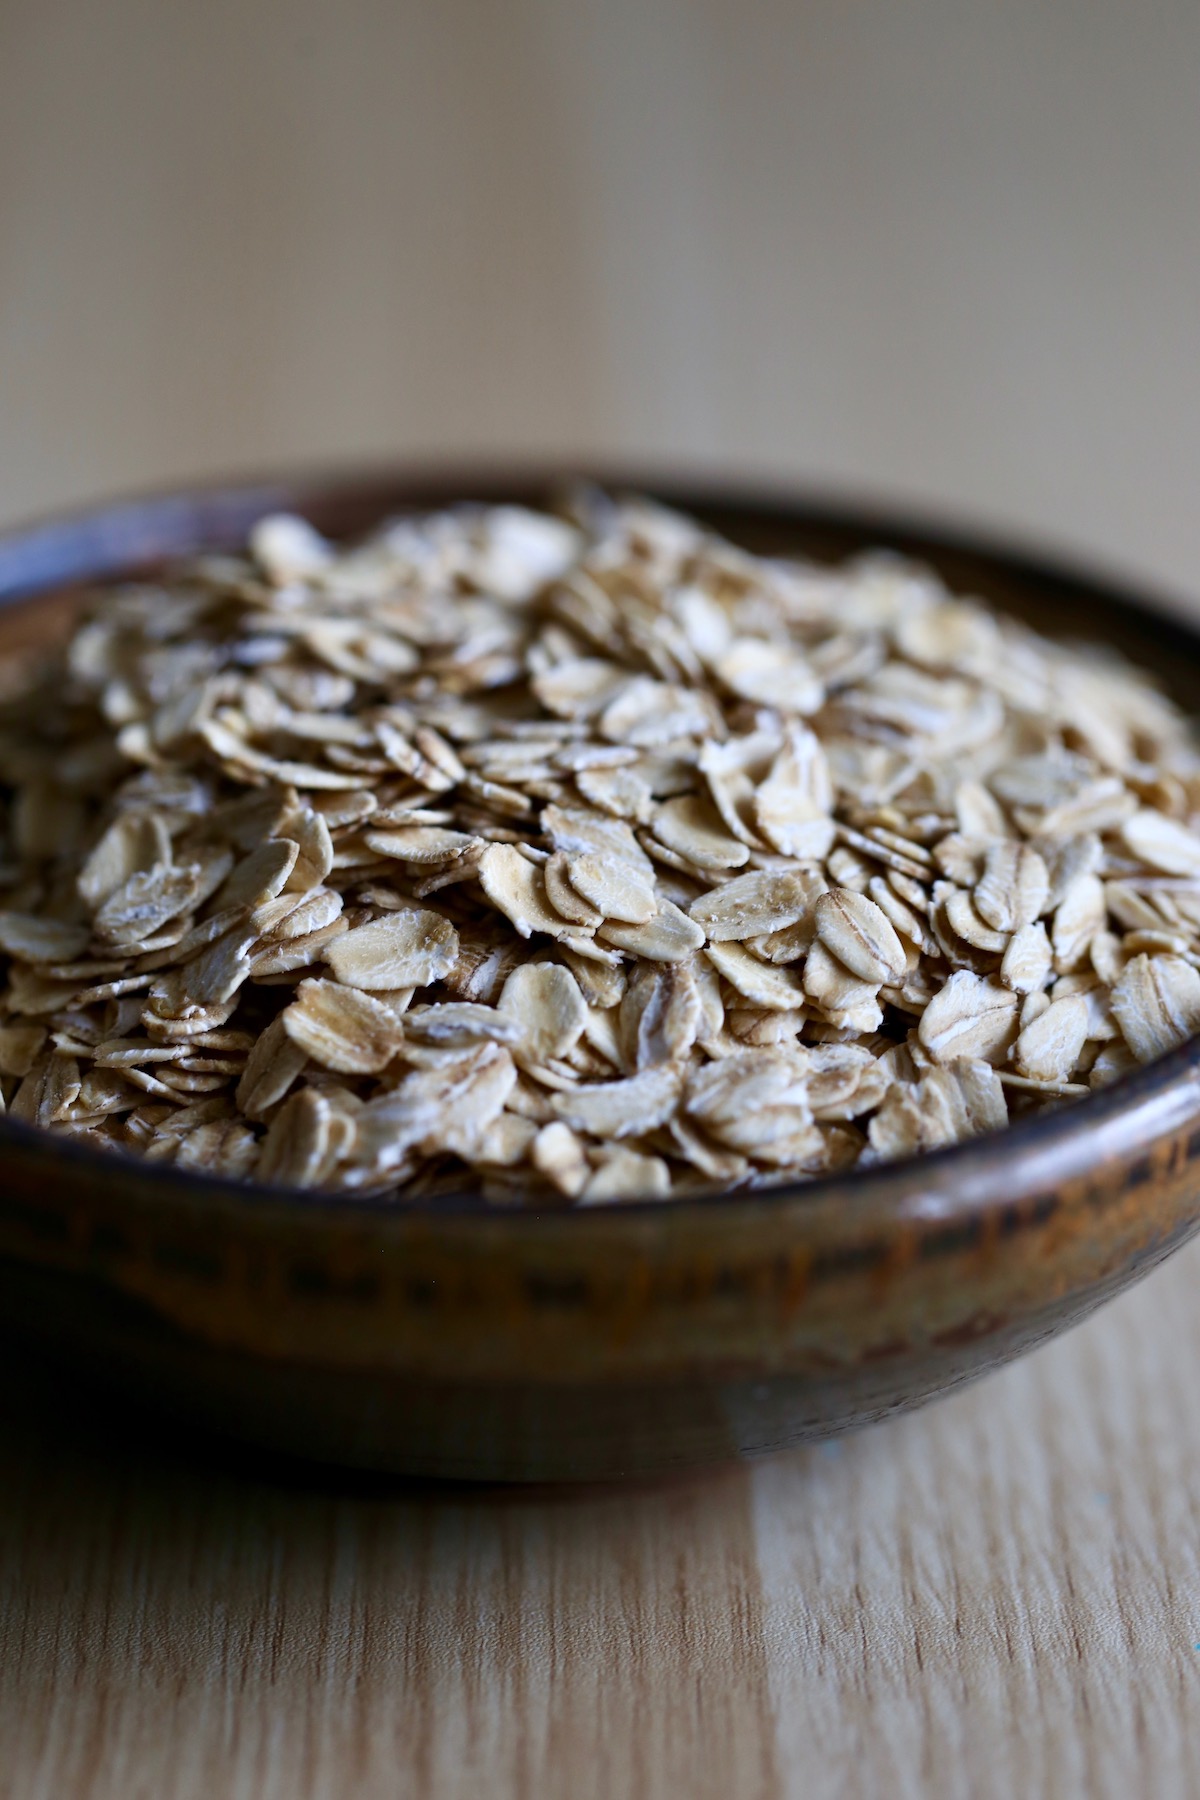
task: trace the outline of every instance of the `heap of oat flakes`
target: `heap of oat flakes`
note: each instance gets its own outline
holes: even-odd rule
[[[9,688],[0,721],[1,1084],[11,1115],[105,1148],[266,1182],[430,1196],[471,1187],[501,1202],[557,1194],[593,1203],[837,1171],[1003,1127],[1014,1112],[1084,1094],[1200,1029],[1200,769],[1184,719],[1150,681],[1110,657],[1067,650],[944,590],[927,571],[878,556],[835,571],[756,559],[663,509],[587,495],[560,519],[502,506],[405,519],[342,551],[289,517],[260,523],[245,558],[208,557],[157,581],[102,592],[55,666]]]

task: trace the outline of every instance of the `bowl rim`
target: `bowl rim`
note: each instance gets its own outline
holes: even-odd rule
[[[723,478],[708,468],[656,467],[581,460],[388,460],[168,487],[137,496],[56,511],[0,530],[0,609],[35,604],[40,596],[140,575],[158,563],[236,544],[256,517],[281,508],[304,511],[379,501],[377,517],[458,502],[530,499],[578,481],[646,495],[690,512],[744,510],[781,527],[823,527],[910,555],[966,555],[1006,578],[1090,598],[1176,651],[1200,657],[1200,625],[1183,616],[1180,598],[1130,575],[1113,576],[1085,561],[918,508],[855,501],[775,478]],[[998,1167],[1052,1155],[1115,1123],[1130,1127],[1200,1080],[1200,1035],[1105,1088],[977,1138],[844,1173],[801,1177],[588,1209],[548,1200],[510,1209],[465,1192],[426,1199],[286,1187],[214,1176],[143,1159],[128,1151],[99,1151],[38,1127],[0,1115],[0,1160],[11,1146],[54,1175],[67,1169],[129,1181],[155,1199],[271,1205],[304,1217],[474,1220],[508,1226],[575,1219],[664,1219],[690,1214],[837,1201],[883,1206],[912,1196],[914,1186],[940,1192],[947,1220],[981,1188],[993,1186]],[[189,541],[170,549],[170,535],[187,525]]]

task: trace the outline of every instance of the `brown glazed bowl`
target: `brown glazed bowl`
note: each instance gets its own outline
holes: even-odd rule
[[[245,1187],[92,1152],[11,1122],[0,1123],[0,1321],[26,1347],[195,1425],[317,1459],[425,1475],[510,1480],[628,1476],[772,1449],[875,1421],[972,1378],[1070,1325],[1160,1261],[1200,1224],[1200,1055],[1191,1044],[1104,1093],[995,1136],[883,1169],[758,1193],[574,1211],[487,1212],[468,1200],[441,1210]],[[11,534],[0,542],[0,644],[44,635],[66,616],[73,586],[205,547],[235,546],[262,512],[289,505],[334,535],[361,531],[390,512],[466,497],[545,501],[563,474],[499,476],[464,468],[435,476],[399,470],[345,481],[286,481],[150,499]],[[978,593],[1049,630],[1110,639],[1162,674],[1185,705],[1200,701],[1200,635],[1113,586],[939,530],[786,498],[740,496],[606,471],[606,483],[654,492],[750,547],[837,559],[868,545],[889,544],[933,563],[956,590]]]

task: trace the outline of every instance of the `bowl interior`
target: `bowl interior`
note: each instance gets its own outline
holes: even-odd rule
[[[351,538],[399,513],[478,499],[550,506],[574,478],[562,471],[508,474],[461,468],[443,473],[374,473],[361,478],[284,480],[150,497],[0,536],[0,652],[36,652],[64,638],[88,591],[98,582],[143,575],[197,551],[240,548],[254,522],[270,510],[296,510],[333,538]],[[896,550],[933,567],[954,593],[981,598],[1052,637],[1110,646],[1153,673],[1182,706],[1200,711],[1200,636],[1165,603],[1098,577],[900,515],[852,509],[784,496],[719,491],[628,471],[610,471],[588,477],[615,491],[645,493],[697,516],[736,544],[762,554],[803,557],[834,564],[873,548]],[[1197,1054],[1189,1044],[1157,1064],[1075,1105],[1014,1122],[1005,1133],[923,1155],[917,1160],[949,1187],[997,1151],[1048,1146],[1066,1134],[1088,1130],[1193,1073]],[[886,1176],[907,1166],[901,1161],[879,1171],[778,1183],[756,1191],[756,1199],[887,1187]],[[0,1118],[0,1142],[36,1139],[65,1164],[97,1162],[98,1153]],[[218,1187],[208,1176],[159,1167],[154,1182],[197,1192]],[[673,1202],[670,1211],[733,1200],[745,1205],[745,1196],[715,1193]],[[338,1197],[330,1205],[404,1210],[404,1202]],[[492,1210],[472,1195],[437,1204],[452,1211]],[[327,1203],[322,1195],[287,1189],[287,1201],[317,1207]],[[133,1180],[148,1168],[136,1158],[104,1158],[121,1162]],[[249,1182],[236,1190],[245,1196],[271,1191]]]

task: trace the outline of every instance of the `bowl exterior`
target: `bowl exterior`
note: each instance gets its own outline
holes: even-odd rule
[[[856,1183],[685,1205],[490,1216],[347,1206],[188,1182],[116,1159],[62,1158],[32,1134],[8,1158],[0,1207],[0,1317],[44,1352],[200,1425],[322,1460],[424,1475],[486,1479],[579,1479],[637,1474],[763,1451],[863,1425],[967,1380],[1073,1322],[1158,1261],[1195,1228],[1200,1211],[1200,1090],[1177,1087],[1130,1131],[1126,1118],[1013,1153],[1001,1138],[964,1157],[931,1158]]]

